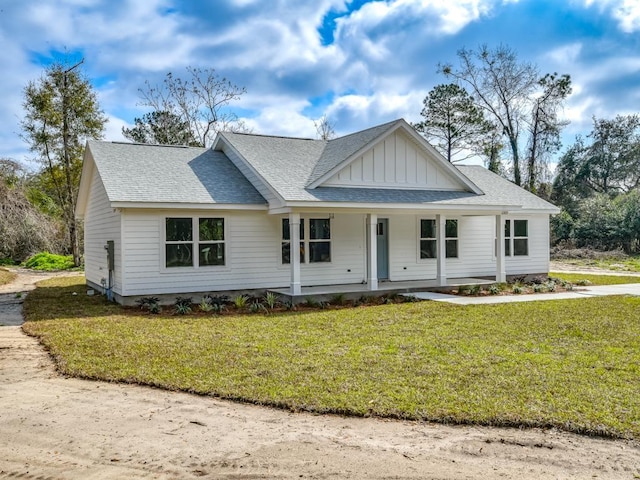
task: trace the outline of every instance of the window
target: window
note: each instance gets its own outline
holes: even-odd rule
[[[504,230],[505,238],[505,256],[528,256],[528,220],[505,220],[505,226]]]
[[[437,247],[436,224],[435,219],[421,219],[420,226],[420,259],[426,259],[437,258]],[[445,244],[446,258],[458,258],[458,221],[454,219],[447,219],[445,225]]]
[[[420,258],[425,259],[436,258],[437,254],[436,235],[436,224],[434,219],[422,219],[420,229]]]
[[[309,263],[322,262],[331,262],[330,221],[327,217],[326,219],[310,219],[309,222],[310,231],[309,240]]]
[[[193,266],[193,243],[192,218],[166,218],[166,226],[165,230],[166,236],[166,268],[177,267],[188,267]]]
[[[225,265],[224,232],[224,218],[199,218],[199,266],[221,265]]]
[[[181,267],[191,267],[225,265],[225,255],[224,218],[165,218],[165,264],[166,268]],[[197,239],[197,250],[194,249],[194,239]],[[196,225],[198,230],[193,232]],[[195,256],[193,251],[198,252]]]
[[[282,221],[282,237],[281,256],[283,264],[289,264],[291,260],[290,253],[290,227],[288,218],[284,218]],[[305,262],[304,234],[304,219],[300,219],[300,262],[303,263]]]
[[[303,263],[307,262],[312,263],[331,262],[331,241],[330,218],[322,219],[308,219],[308,231],[305,227],[305,219],[300,219],[300,262]],[[282,233],[281,256],[283,264],[289,264],[291,260],[290,250],[291,246],[289,220],[285,217],[282,221]]]

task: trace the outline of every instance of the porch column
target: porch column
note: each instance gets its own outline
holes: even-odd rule
[[[300,213],[289,213],[290,245],[290,262],[291,274],[290,293],[293,295],[301,295],[300,266]]]
[[[506,281],[505,254],[505,250],[504,219],[503,215],[499,214],[495,216],[495,224],[496,230],[495,234],[496,242],[496,282],[502,283]]]
[[[436,231],[437,239],[436,243],[437,249],[437,253],[436,257],[437,261],[437,271],[436,282],[437,286],[447,286],[446,261],[446,216],[438,214],[436,217]]]
[[[378,290],[377,265],[377,214],[367,214],[366,226],[367,238],[367,282],[369,290]]]

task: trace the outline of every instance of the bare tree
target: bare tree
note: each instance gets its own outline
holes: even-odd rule
[[[224,77],[220,76],[213,68],[202,68],[187,67],[188,79],[183,79],[168,72],[162,84],[154,86],[147,81],[144,88],[139,89],[142,100],[141,104],[165,115],[169,115],[186,125],[197,145],[204,147],[210,145],[217,132],[226,130],[235,131],[248,131],[246,125],[238,120],[237,116],[225,108],[232,102],[239,99],[246,91],[244,87],[239,87]]]
[[[318,138],[322,140],[329,140],[335,137],[335,132],[334,125],[328,118],[326,114],[314,122]]]
[[[571,81],[568,75],[559,76],[555,73],[546,75],[538,82],[543,91],[534,101],[529,128],[529,138],[527,152],[527,188],[532,192],[536,191],[538,183],[542,178],[547,167],[547,161],[550,155],[558,151],[561,147],[560,136],[560,130],[569,123],[558,119],[558,113],[563,101],[571,92]]]
[[[457,69],[448,64],[438,66],[441,72],[468,86],[478,105],[486,111],[497,123],[508,141],[510,147],[514,181],[518,186],[522,183],[520,163],[519,146],[521,132],[525,128],[526,120],[531,110],[531,97],[538,85],[538,69],[528,62],[518,62],[515,52],[506,46],[500,46],[493,51],[484,45],[476,51],[465,49],[458,50],[460,65]]]

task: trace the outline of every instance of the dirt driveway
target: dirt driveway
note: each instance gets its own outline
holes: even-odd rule
[[[640,476],[640,447],[628,442],[589,438],[552,431],[440,426],[431,424],[291,413],[186,394],[130,385],[122,385],[63,378],[56,373],[51,360],[35,340],[24,335],[18,326],[0,327],[0,478],[45,479],[93,479],[300,478],[333,479],[351,478],[480,479],[562,479],[567,478],[632,479]]]

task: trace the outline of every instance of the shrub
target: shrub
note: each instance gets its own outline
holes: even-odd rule
[[[186,314],[191,313],[192,309],[192,304],[193,302],[191,297],[176,297],[174,304],[174,309],[175,313],[182,315]]]
[[[238,295],[233,299],[233,303],[237,309],[242,309],[246,307],[249,299],[249,297],[245,295]]]
[[[206,313],[215,310],[215,309],[214,305],[210,302],[210,297],[206,296],[205,295],[199,305],[199,308],[201,311]]]
[[[278,297],[275,293],[271,292],[267,292],[265,296],[265,302],[268,308],[271,309],[275,308],[279,302]]]
[[[73,268],[74,265],[72,256],[66,256],[54,254],[47,252],[41,252],[29,258],[24,264],[25,267],[30,269],[46,271],[65,270]]]
[[[146,310],[153,314],[158,314],[161,312],[161,308],[159,304],[159,299],[156,297],[144,297],[136,301],[142,310]]]
[[[523,290],[522,286],[515,284],[517,285],[513,285],[512,289],[512,293],[515,294],[520,294],[524,291]]]
[[[589,280],[585,279],[580,279],[580,280],[575,281],[576,285],[583,286],[588,286],[592,284],[593,283]]]
[[[338,293],[333,296],[330,301],[331,304],[337,305],[341,306],[342,304],[343,306],[346,301],[346,297],[344,293]]]
[[[491,295],[496,295],[500,294],[502,289],[500,287],[498,284],[493,284],[489,286],[488,290]]]
[[[535,283],[533,286],[533,290],[536,294],[537,293],[545,292],[546,288],[544,284],[539,283]]]

